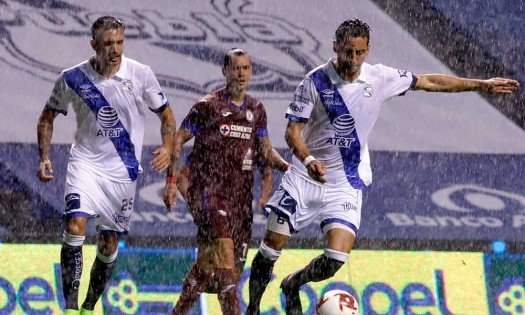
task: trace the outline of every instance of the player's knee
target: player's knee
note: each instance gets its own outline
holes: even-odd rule
[[[117,258],[118,254],[118,248],[113,252],[102,252],[98,246],[97,248],[97,258],[101,261],[106,264],[111,264],[115,262]]]
[[[63,234],[63,243],[68,245],[74,247],[82,246],[85,240],[85,236],[82,236],[70,234],[68,232],[64,231]]]
[[[236,285],[235,280],[234,273],[232,269],[227,269],[219,268],[215,270],[215,279],[214,279],[216,287],[218,288],[218,292],[223,293],[225,293],[231,290],[233,290],[233,292],[236,292]]]
[[[280,257],[281,253],[281,251],[278,251],[272,248],[265,244],[265,242],[261,242],[259,249],[259,252],[267,259],[272,260],[270,261],[275,261]]]
[[[328,275],[331,277],[343,266],[348,259],[349,255],[349,254],[337,251],[330,249],[325,249],[324,252],[323,256],[325,256],[325,269]]]

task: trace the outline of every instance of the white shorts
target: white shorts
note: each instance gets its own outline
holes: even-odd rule
[[[136,187],[136,182],[126,183],[112,181],[104,177],[98,175],[73,163],[68,163],[65,191],[65,209],[64,214],[66,218],[79,216],[89,218],[96,218],[95,223],[99,231],[109,230],[127,234],[134,202]]]
[[[341,228],[350,231],[357,237],[361,219],[362,191],[354,188],[349,184],[342,184],[336,187],[318,184],[288,172],[283,177],[282,182],[265,207],[265,211],[275,213],[269,215],[266,228],[271,231],[286,235],[297,232],[317,220],[323,233],[333,228]]]

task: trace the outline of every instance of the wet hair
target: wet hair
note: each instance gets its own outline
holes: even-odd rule
[[[103,31],[109,29],[120,29],[125,30],[125,25],[121,20],[116,18],[112,16],[102,16],[104,17],[99,17],[93,24],[91,28],[91,30],[92,38],[95,39],[98,32]]]
[[[223,67],[226,67],[230,65],[232,58],[232,56],[237,56],[248,55],[248,53],[236,47],[235,47],[231,49],[224,55],[223,63]]]
[[[355,18],[347,20],[340,24],[335,33],[335,39],[337,44],[342,44],[347,38],[352,37],[366,37],[368,43],[370,38],[370,27],[364,22]]]

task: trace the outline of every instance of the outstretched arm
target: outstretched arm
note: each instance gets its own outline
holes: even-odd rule
[[[53,126],[54,120],[58,114],[58,112],[50,109],[45,106],[39,118],[37,129],[37,133],[39,153],[39,168],[37,174],[40,181],[45,182],[49,181],[53,179],[52,173],[53,171],[51,162],[49,158],[49,150],[53,132]]]
[[[311,155],[309,150],[306,144],[302,138],[301,133],[305,126],[305,123],[294,122],[289,120],[285,133],[285,140],[295,156],[305,165],[311,178],[324,184],[325,180],[324,176],[326,173],[326,165],[318,161]]]
[[[418,79],[416,84],[413,88],[413,90],[422,90],[430,92],[454,92],[475,91],[479,91],[491,94],[511,94],[513,90],[519,87],[519,82],[515,80],[503,78],[494,78],[486,80],[461,78],[440,74],[426,74],[417,76]]]

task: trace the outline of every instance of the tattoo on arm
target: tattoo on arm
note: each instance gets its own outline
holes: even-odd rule
[[[53,124],[54,120],[58,114],[58,112],[47,109],[44,109],[41,114],[38,123],[37,128],[37,132],[39,155],[40,161],[44,161],[49,159],[49,150],[53,132]]]
[[[168,176],[177,176],[177,170],[179,163],[182,150],[182,146],[188,141],[194,137],[193,133],[185,127],[180,127],[176,133],[174,139],[174,145],[172,153],[171,162],[168,168]]]

